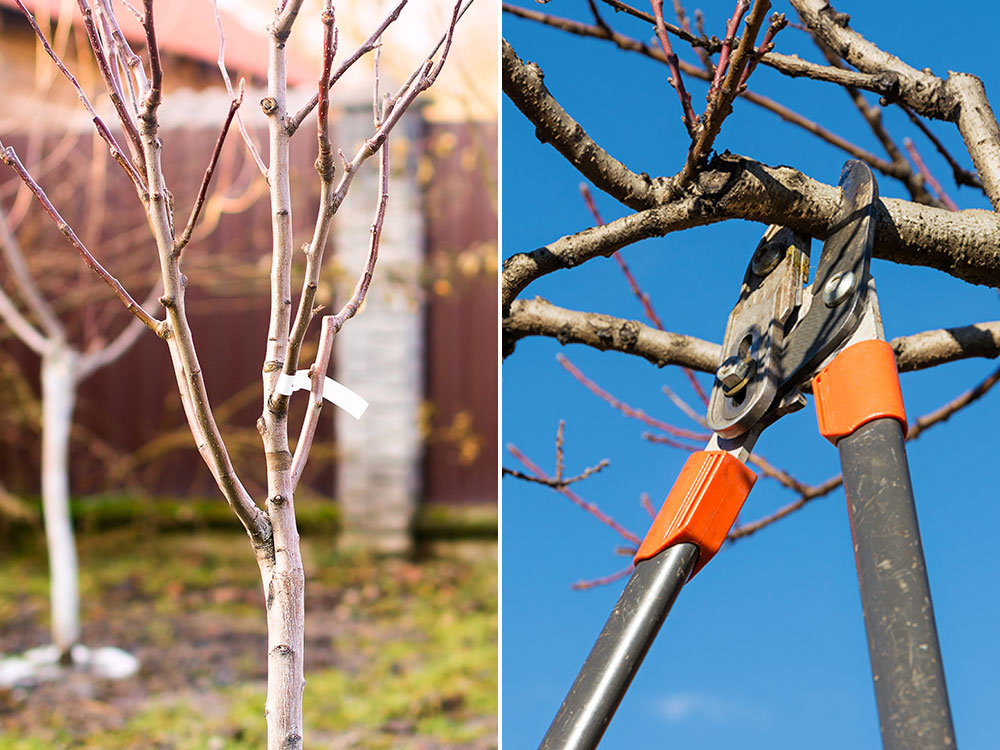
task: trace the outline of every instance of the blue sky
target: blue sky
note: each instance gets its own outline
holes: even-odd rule
[[[672,747],[696,742],[703,748],[878,748],[880,741],[845,501],[839,490],[784,520],[722,551],[683,592],[601,745],[610,750],[649,740]],[[503,738],[507,748],[536,748],[624,583],[575,592],[570,584],[612,573],[628,562],[613,552],[622,539],[549,489],[503,479]],[[999,564],[993,552],[999,521],[991,430],[997,419],[1000,394],[995,392],[909,445],[909,455],[959,748],[993,748],[1000,742],[995,716],[1000,645],[995,637]],[[679,369],[655,369],[643,360],[537,338],[522,340],[503,366],[503,437],[549,471],[554,467],[554,438],[560,418],[565,420],[566,470],[570,476],[606,457],[611,466],[575,489],[641,537],[650,523],[638,500],[647,491],[658,508],[688,454],[643,440],[647,427],[610,408],[584,389],[555,360],[560,352],[617,398],[678,426],[695,427],[665,397],[666,384],[701,408]],[[636,171],[672,175],[682,164],[686,143],[677,101],[663,66],[618,52],[605,43],[571,37],[505,15],[503,33],[521,57],[541,64],[549,89],[598,142]],[[727,222],[639,243],[623,253],[668,329],[720,342],[748,259],[764,227],[746,222]],[[976,73],[992,94],[1000,90],[996,63],[976,27],[993,28],[1000,12],[990,3],[837,3],[861,33],[916,67]],[[593,224],[577,190],[581,178],[551,147],[540,145],[523,115],[503,101],[503,256],[529,250]],[[873,265],[887,337],[1000,318],[997,290],[970,286],[935,271],[875,261]],[[772,164],[790,164],[816,179],[835,184],[846,155],[747,102],[738,102],[715,145]],[[598,259],[572,271],[553,274],[529,286],[522,296],[540,295],[561,306],[643,320],[642,311],[613,260]],[[846,95],[831,85],[784,78],[763,66],[754,74],[750,88],[779,100],[879,155],[884,153]],[[838,452],[817,434],[813,405],[765,432],[758,451],[805,482],[816,483],[839,472]],[[997,363],[971,359],[901,378],[909,418],[927,413],[984,378]],[[889,108],[884,121],[898,141],[909,135],[960,208],[990,208],[981,193],[954,186],[949,169],[901,111]],[[743,520],[756,519],[795,499],[788,490],[761,478],[744,508]],[[585,1],[554,0],[546,5],[514,0],[534,9],[590,21]],[[789,27],[778,36],[777,50],[820,60],[802,33]],[[703,2],[708,31],[720,36],[733,3]],[[971,163],[953,125],[930,124],[964,165]],[[622,32],[646,39],[649,27],[609,11],[604,14]],[[628,212],[613,200],[597,193],[598,206],[608,221]],[[879,176],[882,196],[907,197],[897,183]],[[705,86],[689,79],[696,110],[704,101]],[[789,5],[776,1],[773,8],[794,17]],[[506,451],[503,465],[522,468]],[[695,56],[678,44],[682,56],[694,63]]]

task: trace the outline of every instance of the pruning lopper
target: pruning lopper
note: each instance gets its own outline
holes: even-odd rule
[[[839,447],[883,742],[885,750],[954,747],[954,734],[904,444],[906,421],[894,353],[884,338],[874,284],[869,271],[875,232],[878,189],[870,169],[854,159],[842,168],[840,205],[825,240],[813,283],[808,287],[810,238],[787,228],[770,226],[753,254],[726,329],[722,355],[708,406],[708,424],[714,433],[705,449],[690,456],[635,556],[635,570],[541,744],[541,750],[590,750],[596,747],[682,587],[716,554],[732,527],[757,477],[745,464],[760,433],[779,418],[806,405],[803,391],[810,387],[815,400],[820,433]]]

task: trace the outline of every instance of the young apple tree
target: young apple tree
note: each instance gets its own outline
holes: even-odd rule
[[[260,572],[266,599],[268,682],[266,708],[268,748],[302,748],[304,578],[295,513],[295,491],[310,451],[325,397],[350,406],[358,400],[326,377],[336,334],[360,309],[374,275],[389,196],[389,137],[401,117],[437,79],[448,56],[458,21],[470,2],[455,4],[440,40],[397,91],[382,92],[379,71],[382,33],[400,18],[408,0],[399,0],[361,45],[346,55],[338,55],[338,27],[333,0],[325,0],[318,18],[322,25],[322,57],[316,93],[305,104],[288,101],[285,47],[304,0],[279,1],[269,29],[267,92],[259,104],[268,120],[269,148],[265,162],[244,129],[243,136],[259,165],[270,194],[272,225],[269,325],[262,371],[263,407],[258,423],[267,475],[267,496],[254,500],[241,482],[213,413],[185,305],[188,280],[181,267],[201,211],[221,146],[242,102],[242,93],[232,93],[232,102],[194,204],[186,218],[179,217],[161,164],[183,145],[161,139],[159,118],[164,74],[157,42],[153,0],[146,0],[137,8],[124,4],[141,20],[146,42],[142,55],[136,53],[121,32],[110,0],[79,0],[78,4],[90,46],[117,120],[113,127],[102,118],[25,7],[18,3],[54,64],[74,86],[110,156],[129,179],[149,222],[149,263],[158,268],[162,289],[156,297],[139,302],[89,248],[11,147],[0,143],[0,157],[20,178],[75,251],[145,328],[163,340],[170,356],[184,413],[199,451],[226,500],[247,531]],[[329,229],[356,176],[369,160],[378,161],[379,185],[364,268],[349,299],[334,312],[320,314],[328,300],[316,299]],[[292,279],[295,245],[291,222],[290,142],[314,110],[316,114],[318,201],[313,232],[304,246],[305,266],[297,301],[293,298]],[[364,58],[374,59],[373,125],[360,147],[345,143],[339,150],[331,141],[330,92],[346,71]],[[47,390],[60,389],[63,395],[49,400],[64,413],[70,407],[71,383],[81,364],[48,354],[59,330],[44,323],[40,332],[0,296],[5,312],[38,352],[51,358],[43,377]],[[306,382],[310,391],[308,407],[293,448],[288,417],[289,395]],[[316,358],[305,369],[299,358],[315,317],[320,317]],[[61,555],[72,545],[61,539],[52,546]],[[87,364],[92,368],[108,359],[107,354]],[[42,321],[43,307],[32,311]]]

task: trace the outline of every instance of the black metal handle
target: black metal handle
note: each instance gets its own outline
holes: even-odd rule
[[[913,750],[955,748],[955,738],[905,449],[902,426],[896,419],[884,418],[867,423],[838,442],[849,509],[858,575],[884,750]]]
[[[673,546],[654,557],[638,564],[540,745],[540,750],[592,750],[597,747],[609,723],[680,591],[697,562],[698,548],[695,544],[684,543]]]

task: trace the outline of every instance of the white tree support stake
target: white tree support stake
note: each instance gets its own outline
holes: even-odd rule
[[[360,419],[370,404],[361,396],[337,381],[329,377],[324,378],[323,398],[344,410],[356,419]],[[299,370],[293,376],[283,372],[279,377],[275,388],[276,392],[282,395],[290,395],[297,390],[312,390],[312,381],[308,370]]]

